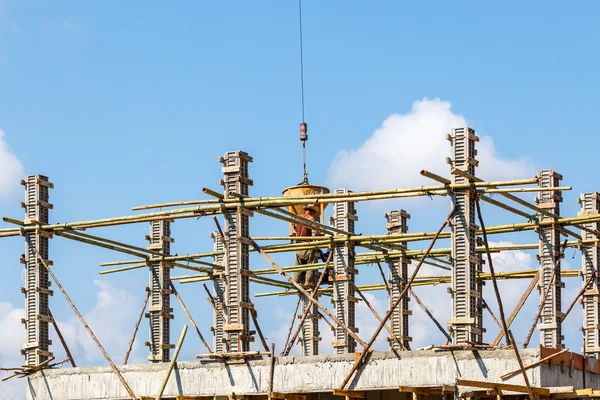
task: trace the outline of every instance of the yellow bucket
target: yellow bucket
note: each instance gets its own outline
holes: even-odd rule
[[[309,184],[308,182],[303,182],[303,183],[284,189],[282,193],[284,197],[290,197],[299,198],[311,195],[326,194],[330,193],[329,189],[323,186]],[[288,206],[288,210],[294,214],[302,216],[305,207],[308,206],[315,210],[315,218],[319,219],[322,213],[328,204],[320,203],[317,204],[316,198],[314,204],[303,204]],[[294,233],[294,225],[290,223],[290,232]]]

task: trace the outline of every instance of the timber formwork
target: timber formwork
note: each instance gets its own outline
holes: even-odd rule
[[[451,223],[452,288],[451,292],[453,300],[452,318],[448,320],[453,336],[453,344],[482,344],[484,329],[480,322],[482,293],[481,288],[477,281],[477,273],[480,268],[480,259],[476,254],[476,232],[479,228],[475,222],[475,191],[471,189],[455,190],[451,195],[455,210]],[[448,138],[451,142],[452,152],[451,164],[453,168],[452,183],[457,184],[473,182],[475,175],[475,168],[478,164],[475,144],[479,139],[471,128],[455,128]]]
[[[216,353],[223,353],[229,350],[224,335],[224,327],[227,322],[222,318],[226,316],[227,311],[226,302],[226,286],[225,273],[222,271],[212,274],[214,306],[216,310],[213,313],[213,325],[212,329],[214,336],[214,348]],[[215,263],[222,266],[226,271],[226,260],[224,239],[218,231],[210,234],[214,241],[214,250],[216,254],[214,258]]]
[[[225,245],[227,249],[228,261],[225,267],[226,291],[227,323],[224,327],[225,336],[230,352],[245,352],[250,350],[250,342],[254,340],[250,333],[250,311],[251,307],[249,281],[249,217],[253,215],[252,211],[241,207],[234,209],[228,209],[224,211],[225,225]],[[224,176],[223,182],[225,199],[247,197],[249,193],[249,186],[253,184],[248,172],[248,166],[252,159],[247,153],[240,151],[228,152],[219,160],[225,165],[222,169]]]
[[[409,278],[408,273],[408,265],[409,261],[406,255],[406,251],[407,247],[406,243],[400,243],[396,246],[401,249],[399,258],[387,259],[389,288],[388,299],[389,307],[396,302],[405,288]],[[410,343],[412,339],[409,334],[409,317],[412,313],[409,307],[410,298],[407,290],[399,304],[390,316],[390,321],[391,329],[394,334],[403,344],[406,349],[410,349]],[[408,233],[408,229],[407,220],[411,217],[405,210],[394,210],[386,212],[385,217],[387,222],[386,227],[388,234],[392,235]],[[390,350],[402,350],[399,344],[389,336]]]
[[[148,313],[150,331],[148,360],[153,363],[160,362],[166,362],[170,360],[170,350],[175,347],[170,341],[170,323],[173,318],[173,310],[170,305],[171,285],[170,272],[173,267],[172,263],[161,260],[162,256],[155,254],[157,252],[166,256],[170,255],[170,246],[172,241],[170,225],[172,221],[166,220],[150,222],[150,234],[146,237],[149,241],[148,249],[152,251],[148,261],[150,271],[149,276],[149,292],[150,290]]]
[[[25,252],[22,260],[25,264],[25,286],[22,290],[25,296],[25,309],[26,315],[24,320],[26,331],[25,343],[22,352],[25,356],[27,365],[34,366],[41,364],[53,356],[49,349],[50,342],[49,337],[49,323],[53,322],[49,314],[49,297],[54,293],[49,289],[50,285],[48,273],[42,262],[50,264],[48,242],[52,235],[43,230],[33,230],[25,233]],[[39,225],[48,223],[49,209],[53,208],[49,201],[49,189],[55,187],[46,176],[38,175],[31,175],[21,182],[25,187],[25,202],[21,203],[25,210],[24,225]]]
[[[333,249],[333,268],[334,272],[333,295],[333,302],[336,317],[354,332],[358,332],[355,319],[355,306],[358,300],[355,294],[355,276],[358,272],[355,267],[355,250],[354,243],[348,241],[334,244]],[[356,212],[354,202],[341,202],[334,204],[332,220],[335,228],[350,233],[355,233],[355,223],[358,219]],[[334,332],[334,339],[333,346],[337,354],[351,353],[355,351],[356,343],[355,339],[351,337],[345,329],[338,325]],[[349,193],[348,189],[339,189],[335,191],[336,194]]]
[[[596,359],[600,358],[600,298],[599,294],[600,286],[600,254],[599,243],[595,241],[596,235],[592,232],[600,232],[600,222],[583,224],[587,230],[582,230],[581,234],[583,241],[581,248],[582,254],[582,271],[584,284],[589,281],[589,285],[585,289],[582,300],[583,310],[583,322],[584,344],[583,353],[595,357]],[[600,194],[596,192],[591,192],[587,193],[582,193],[578,200],[581,206],[581,210],[578,215],[598,215],[600,210]]]
[[[301,294],[302,310],[307,316],[302,324],[301,335],[300,339],[302,348],[302,354],[305,356],[313,356],[319,354],[319,343],[321,340],[319,326],[319,310],[315,303],[309,301],[308,296]],[[314,298],[318,300],[319,296],[317,291]]]
[[[561,275],[561,259],[563,255],[561,248],[561,227],[555,224],[539,228],[539,252],[540,284],[540,300],[542,305],[540,317],[540,323],[537,327],[540,332],[540,344],[545,347],[554,348],[561,348],[563,339],[562,330],[561,295],[563,285]],[[541,221],[553,220],[560,217],[560,204],[562,200],[562,195],[560,191],[545,191],[544,188],[557,187],[562,179],[561,175],[551,170],[543,170],[538,173],[540,191],[536,202],[538,207],[547,212],[539,217]]]

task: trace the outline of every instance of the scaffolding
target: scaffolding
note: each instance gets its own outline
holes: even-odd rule
[[[346,189],[294,196],[250,197],[249,166],[253,158],[243,151],[226,152],[219,160],[223,165],[222,193],[205,187],[202,191],[210,198],[133,207],[139,214],[92,220],[50,224],[48,190],[54,186],[42,175],[30,175],[24,180],[26,217],[22,220],[5,217],[4,221],[17,226],[0,230],[0,238],[24,237],[26,246],[21,262],[25,264],[25,344],[22,352],[27,362],[10,377],[26,377],[65,362],[55,363],[49,336],[49,323],[59,330],[49,310],[51,276],[99,347],[103,349],[52,272],[48,240],[55,237],[99,247],[134,259],[105,262],[101,266],[117,266],[100,274],[122,273],[148,267],[150,280],[143,312],[149,320],[149,362],[169,366],[170,375],[186,333],[182,333],[178,346],[171,343],[172,295],[176,298],[208,351],[197,357],[236,363],[269,356],[274,366],[276,357],[259,325],[258,311],[250,295],[250,285],[274,286],[276,291],[257,293],[256,297],[299,296],[301,315],[296,308],[283,355],[299,343],[302,356],[322,355],[320,325],[325,322],[333,333],[333,350],[339,356],[355,354],[354,364],[333,394],[349,397],[363,397],[348,386],[357,370],[363,367],[381,330],[386,330],[390,349],[396,353],[422,351],[411,349],[410,324],[414,308],[420,306],[434,326],[444,335],[446,342],[431,346],[439,351],[468,351],[513,349],[521,367],[514,372],[525,379],[525,386],[509,388],[498,380],[489,389],[484,382],[457,379],[454,388],[440,387],[416,388],[404,387],[399,391],[415,395],[455,393],[458,386],[481,387],[504,398],[503,388],[526,394],[532,399],[550,392],[530,385],[521,356],[509,328],[537,283],[540,305],[524,347],[537,326],[542,348],[549,359],[564,354],[562,324],[580,297],[583,307],[583,360],[600,355],[599,265],[600,199],[596,192],[581,194],[581,212],[572,218],[559,215],[563,192],[572,188],[560,185],[563,176],[551,170],[543,170],[533,178],[488,182],[476,176],[478,138],[473,129],[461,126],[447,135],[452,151],[449,179],[423,169],[421,175],[437,182],[431,186],[358,192]],[[386,212],[386,229],[384,233],[365,235],[357,232],[357,204],[362,202],[426,196],[450,197],[451,212],[436,232],[408,232],[408,211],[396,210]],[[171,229],[175,220],[213,217],[217,230],[211,234],[213,251],[173,255]],[[184,284],[203,284],[212,310],[213,349],[204,339],[175,286]],[[449,285],[452,316],[444,327],[411,288],[426,285]],[[151,225],[146,248],[82,232],[93,228],[145,223]],[[539,270],[494,272],[491,254],[508,250],[538,250]],[[317,235],[299,238],[292,235],[259,237],[251,235],[250,226],[255,218],[271,218],[282,223],[305,226]],[[509,317],[505,321],[497,280],[527,279],[531,282]],[[280,266],[270,254],[329,248],[330,259],[312,264]],[[518,219],[513,223],[484,227],[479,204],[481,200]],[[489,245],[487,236],[535,230],[539,240],[535,243]],[[364,338],[357,328],[356,308],[362,301],[380,323],[372,337]],[[560,309],[563,280],[581,275],[585,283],[565,313]],[[386,315],[379,315],[362,292],[385,289],[388,298]],[[582,271],[563,269],[560,262],[566,248],[581,249]],[[357,277],[361,265],[377,264],[382,281],[358,284]],[[497,294],[500,317],[495,316],[484,298],[483,285],[491,280]],[[291,273],[314,270],[320,278],[314,288],[305,287],[292,279]],[[321,220],[311,221],[285,207],[321,206]],[[486,341],[483,315],[485,310],[501,331],[493,341]],[[258,253],[270,264],[268,268],[251,268],[250,253]],[[103,352],[130,397],[137,398],[109,356]],[[439,275],[423,275],[418,272],[424,263],[442,270]],[[534,204],[517,197],[517,193],[539,193]],[[325,224],[324,206],[332,204],[330,224]],[[584,396],[574,390],[563,390],[561,398]],[[292,395],[268,391],[271,398],[292,399]],[[126,364],[140,324],[138,320],[124,363]],[[436,247],[438,239],[450,239],[450,248]],[[417,242],[429,243],[425,250],[410,247]],[[173,275],[171,271],[185,269],[188,275]],[[321,299],[331,299],[332,309],[324,305]],[[584,395],[600,396],[594,390]],[[76,364],[67,349],[72,366]]]

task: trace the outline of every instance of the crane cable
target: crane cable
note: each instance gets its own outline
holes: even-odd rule
[[[300,48],[300,67],[301,89],[301,112],[302,116],[301,133],[300,140],[302,141],[303,157],[303,181],[308,183],[308,178],[306,156],[306,142],[308,138],[306,134],[305,111],[304,83],[303,53],[303,43],[302,20],[302,0],[298,0],[299,12],[299,26]],[[304,136],[303,133],[303,128],[304,130]]]

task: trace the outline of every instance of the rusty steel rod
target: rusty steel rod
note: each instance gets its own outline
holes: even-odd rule
[[[292,336],[285,349],[284,348],[283,356],[287,356],[291,350],[299,334],[308,315],[310,308],[310,304],[307,304],[303,311],[300,321],[296,330]],[[321,284],[323,279],[327,272],[327,269],[331,260],[333,252],[331,247],[328,258],[321,274],[320,275],[316,285],[310,295],[312,299],[316,298],[318,295],[318,289]]]
[[[507,323],[508,328],[509,328],[521,309],[525,303],[538,282],[539,276],[539,269],[530,282],[527,288],[521,297],[511,313],[508,318]],[[497,346],[500,342],[504,335],[504,331],[501,329],[492,344],[493,346]]]
[[[250,239],[250,242],[255,249],[282,275],[284,275],[293,286],[304,295],[324,313],[330,317],[335,323],[347,332],[353,338],[360,344],[364,347],[367,344],[359,338],[357,334],[317,301],[310,297],[309,293],[282,269],[268,254],[264,252],[258,244],[254,241]]]
[[[352,369],[346,377],[338,390],[343,390],[346,385],[357,370],[364,361],[371,347],[377,338],[384,325],[390,317],[395,308],[399,305],[402,299],[415,279],[420,268],[423,264],[423,262],[433,248],[437,239],[443,230],[448,224],[450,219],[456,210],[454,206],[449,214],[434,236],[429,246],[423,255],[421,259],[415,268],[411,277],[407,283],[404,289],[392,306],[390,307],[379,326],[366,346],[365,346],[358,359],[356,359]]]
[[[37,257],[44,266],[71,307],[84,327],[87,331],[111,367],[113,371],[118,378],[119,379],[129,395],[133,400],[137,399],[132,390],[103,347],[95,335],[66,292],[46,262],[35,248],[32,247],[35,252]]]
[[[56,332],[70,362],[73,368],[77,367],[76,366],[75,362],[68,346],[56,321],[49,308],[48,309],[48,315],[52,320],[52,325],[53,325]]]
[[[204,338],[194,320],[189,311],[185,305],[179,293],[175,287],[175,285],[171,282],[170,284],[172,291],[192,325],[196,331],[200,339],[205,347],[210,354],[212,351],[209,345]]]
[[[361,298],[369,309],[380,323],[382,322],[382,319],[379,314],[372,306],[361,291],[356,286],[355,288],[357,293]],[[386,324],[384,324],[385,329],[387,330],[390,335],[398,344],[402,349],[406,351],[409,350],[402,342],[394,333],[390,327]]]
[[[132,336],[131,340],[129,342],[125,357],[124,358],[123,365],[127,365],[128,360],[137,334],[138,329],[145,312],[147,304],[149,300],[150,294],[150,292],[148,291],[145,298],[140,314],[136,322]]]

